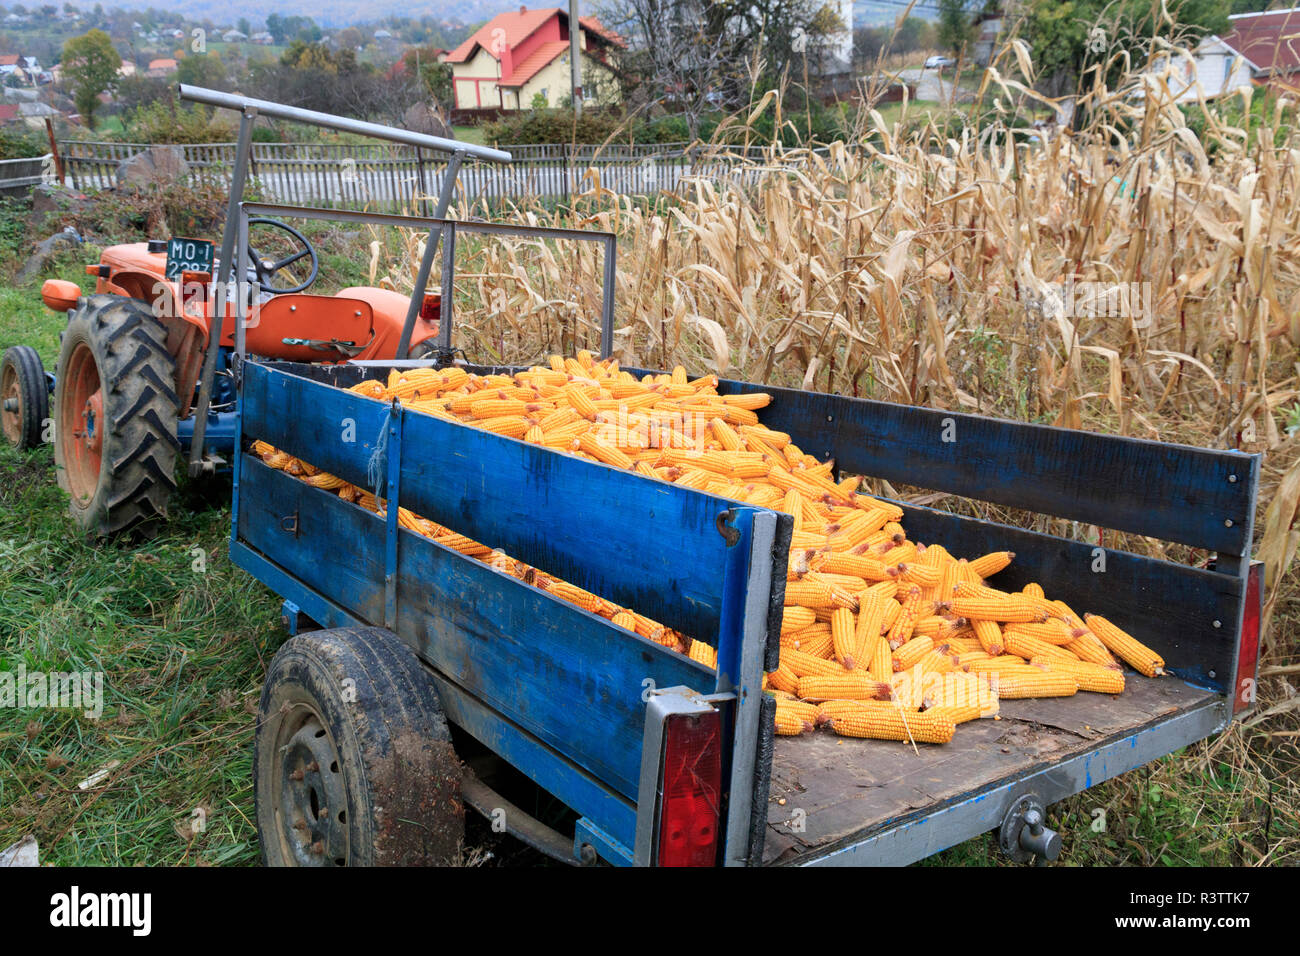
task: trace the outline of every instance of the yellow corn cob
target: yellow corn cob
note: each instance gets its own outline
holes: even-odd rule
[[[856,610],[856,598],[845,594],[810,574],[800,581],[787,582],[784,600],[785,605],[798,605],[808,607],[848,607]]]
[[[781,635],[788,634],[815,623],[816,617],[815,612],[809,608],[794,606],[785,608],[781,626]]]
[[[817,570],[832,573],[849,575],[869,581],[883,581],[891,579],[890,566],[871,557],[833,552],[824,552],[813,562]]]
[[[838,662],[821,658],[793,648],[782,647],[780,657],[781,664],[787,666],[800,678],[808,676],[846,676],[847,672]]]
[[[854,700],[887,700],[892,692],[888,683],[873,680],[865,673],[842,673],[838,675],[812,675],[801,677],[798,683],[798,696],[805,700],[849,699]]]
[[[805,628],[781,639],[781,644],[828,661],[833,657],[833,636],[828,626],[822,626]]]
[[[616,448],[602,444],[589,432],[579,436],[577,440],[581,450],[599,461],[619,468],[630,469],[633,463],[630,457]]]
[[[1014,623],[1006,625],[1004,632],[1009,633],[1026,634],[1044,642],[1058,646],[1064,646],[1075,640],[1086,632],[1081,628],[1070,628],[1061,618],[1051,618],[1047,621],[1042,623]]]
[[[1110,653],[1098,638],[1090,632],[1085,631],[1081,636],[1071,643],[1063,646],[1081,660],[1087,662],[1119,669],[1119,663]]]
[[[1026,660],[1015,655],[1003,655],[971,660],[965,666],[970,673],[985,673],[998,672],[1010,670],[1017,671],[1039,670],[1026,662]]]
[[[1003,643],[1005,651],[1028,660],[1034,657],[1043,657],[1069,662],[1077,659],[1074,654],[1064,648],[1048,643],[1028,634],[1006,628],[1003,632]]]
[[[1021,595],[1014,596],[984,588],[978,588],[967,582],[961,582],[956,586],[954,594],[949,603],[953,612],[974,621],[979,620],[1031,623],[1045,620],[1046,614]]]
[[[955,734],[955,724],[950,716],[942,712],[905,712],[886,703],[832,716],[828,721],[835,732],[845,736],[924,743],[949,743]]]
[[[542,444],[545,436],[543,429],[538,425],[531,425],[525,433],[524,440],[533,444]]]
[[[915,585],[908,585],[901,601],[901,610],[898,616],[890,626],[887,637],[891,647],[896,648],[908,641],[912,636],[914,625],[920,615],[921,605],[921,589]]]
[[[1006,670],[998,672],[993,685],[1000,700],[1027,698],[1073,696],[1078,690],[1080,685],[1073,674],[1045,671],[1031,667],[1026,667],[1022,670]]]
[[[927,672],[937,674],[944,674],[955,670],[957,666],[955,656],[946,653],[946,649],[935,648],[930,651],[914,664],[912,668],[920,672]]]
[[[806,718],[804,714],[792,708],[789,702],[778,698],[775,713],[775,730],[778,735],[793,736],[811,732],[814,728],[814,721]]]
[[[612,609],[611,605],[602,598],[567,582],[551,578],[545,587],[548,592],[580,607],[584,610],[594,613],[606,613]]]
[[[934,643],[932,638],[922,636],[914,638],[896,649],[892,653],[892,668],[894,672],[908,670],[916,664],[934,648]]]
[[[696,640],[691,642],[689,656],[691,659],[703,664],[709,668],[716,669],[717,663],[717,653],[715,648],[701,641]]]
[[[1041,600],[1045,600],[1045,594],[1043,588],[1035,582],[1031,582],[1022,589],[1022,593],[1029,597]]]
[[[1078,661],[1071,663],[1052,658],[1039,657],[1031,659],[1030,663],[1056,673],[1067,673],[1075,678],[1081,691],[1111,694],[1120,694],[1125,688],[1125,679],[1122,671],[1099,665]]]
[[[593,399],[584,392],[581,387],[574,387],[567,391],[567,400],[577,413],[589,421],[595,421],[598,411]]]
[[[776,671],[767,674],[769,683],[772,687],[792,694],[797,692],[798,678],[787,665],[781,664]]]
[[[969,569],[980,578],[988,578],[1009,566],[1015,556],[1013,552],[1007,551],[1000,551],[986,554],[969,562]]]
[[[845,608],[836,608],[833,612],[831,620],[833,650],[836,659],[845,669],[852,670],[855,665],[856,623],[853,612]]]
[[[523,417],[493,417],[474,422],[475,426],[502,436],[514,438],[523,438],[532,423],[528,419]]]
[[[1085,622],[1088,629],[1105,647],[1138,671],[1149,677],[1154,677],[1164,673],[1165,662],[1159,655],[1105,618],[1099,615],[1085,613]]]
[[[626,610],[621,610],[612,617],[611,621],[616,625],[632,631],[636,631],[636,623],[635,616],[630,612]]]
[[[877,644],[885,641],[881,633],[884,614],[884,600],[879,593],[867,588],[859,594],[859,612],[854,637],[853,659],[859,666],[869,666],[875,656]]]
[[[888,641],[881,636],[876,642],[874,652],[869,658],[869,676],[873,679],[880,681],[888,681],[894,673],[892,654]]]

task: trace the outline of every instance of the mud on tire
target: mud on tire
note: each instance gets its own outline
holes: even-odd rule
[[[70,511],[77,523],[89,533],[105,536],[128,532],[148,537],[166,515],[169,496],[175,489],[174,466],[180,447],[177,437],[177,397],[173,389],[175,363],[166,348],[166,331],[145,302],[103,294],[83,297],[68,314],[68,324],[62,336],[54,401],[56,475],[60,484],[71,496]]]
[[[464,836],[464,812],[460,790],[461,771],[433,683],[415,655],[391,632],[375,627],[329,629],[301,634],[283,644],[270,665],[262,691],[254,755],[254,789],[258,835],[265,863],[274,866],[365,866],[444,865],[457,863]]]

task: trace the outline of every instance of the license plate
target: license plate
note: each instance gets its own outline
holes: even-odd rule
[[[214,245],[211,241],[185,238],[172,238],[168,240],[165,277],[171,279],[179,278],[183,272],[211,272],[214,259]]]

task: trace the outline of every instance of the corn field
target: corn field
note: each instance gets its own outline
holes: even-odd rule
[[[1296,104],[1283,98],[1255,110],[1249,129],[1231,124],[1228,115],[1252,116],[1249,90],[1229,103],[1204,104],[1205,130],[1194,133],[1161,78],[1131,74],[1115,89],[1098,86],[1076,104],[1087,120],[1076,129],[1034,129],[1017,119],[1026,107],[1052,104],[1031,91],[1032,67],[1023,44],[1013,41],[985,72],[978,97],[959,127],[886,121],[865,108],[854,138],[819,149],[772,147],[729,181],[694,179],[673,196],[635,197],[611,193],[591,170],[573,210],[515,207],[516,222],[613,231],[619,242],[615,355],[630,366],[708,371],[758,381],[1264,454],[1256,555],[1267,562],[1268,613],[1291,607],[1271,630],[1264,664],[1293,660],[1300,586],[1290,564],[1300,533],[1300,430],[1286,431],[1287,418],[1300,419],[1300,202],[1300,138],[1291,127]],[[474,361],[524,363],[598,344],[601,261],[585,244],[523,240],[464,246],[458,264],[456,344]],[[399,248],[372,244],[373,281],[409,291],[423,242],[408,234]],[[1197,560],[1152,541],[1127,537],[1105,543],[1177,559]],[[1058,522],[1041,529],[1098,540],[1105,532]],[[748,119],[782,104],[769,92]],[[737,117],[726,133],[744,137],[747,117]],[[488,215],[484,209],[459,208],[453,216]]]

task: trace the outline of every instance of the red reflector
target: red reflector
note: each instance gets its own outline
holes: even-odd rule
[[[424,321],[434,323],[438,321],[440,314],[440,295],[434,294],[424,296],[421,306],[420,315]]]
[[[669,716],[665,722],[665,730],[658,859],[659,866],[712,866],[716,862],[720,813],[721,773],[720,716],[716,710],[706,714]]]
[[[1234,715],[1253,706],[1256,698],[1257,684],[1256,678],[1259,649],[1262,603],[1262,583],[1264,566],[1262,562],[1253,562],[1248,571],[1241,639],[1237,665],[1237,676],[1232,710]]]

